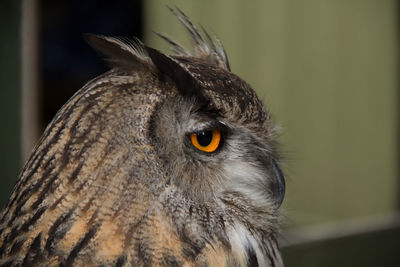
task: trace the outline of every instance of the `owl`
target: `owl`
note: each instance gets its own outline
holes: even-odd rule
[[[112,69],[87,83],[61,108],[45,131],[22,171],[11,196],[0,217],[0,266],[283,266],[277,242],[279,233],[280,209],[285,190],[284,177],[278,165],[280,161],[275,140],[276,130],[269,113],[252,88],[243,80],[231,72],[225,50],[217,37],[212,37],[203,29],[199,30],[181,10],[171,10],[188,32],[193,43],[193,51],[188,50],[167,36],[158,34],[172,46],[174,54],[167,55],[136,40],[89,35],[88,40],[105,58]]]

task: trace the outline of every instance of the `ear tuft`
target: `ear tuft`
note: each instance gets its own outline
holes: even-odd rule
[[[218,66],[229,71],[230,69],[229,62],[224,48],[221,42],[215,34],[213,39],[201,25],[202,33],[192,22],[186,15],[185,13],[178,8],[173,9],[167,6],[185,28],[191,37],[193,45],[193,52],[191,53],[174,40],[164,34],[156,33],[157,35],[166,41],[171,45],[173,50],[177,56],[190,56],[204,60],[210,63]]]
[[[190,73],[186,66],[181,63],[176,59],[150,47],[146,47],[146,51],[159,72],[162,73],[172,79],[175,83],[180,93],[187,96],[190,95],[198,94],[199,90],[199,85],[197,81]]]
[[[104,56],[106,62],[107,62],[113,67],[125,66],[137,69],[143,68],[148,70],[150,69],[154,69],[154,65],[147,53],[141,41],[137,39],[119,38],[108,37],[100,35],[89,34],[85,34],[85,38],[88,42],[91,45],[100,53]]]

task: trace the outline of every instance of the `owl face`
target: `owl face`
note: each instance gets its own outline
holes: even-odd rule
[[[146,126],[146,132],[159,160],[158,166],[165,170],[167,183],[174,185],[190,200],[216,204],[225,193],[235,193],[256,207],[278,208],[282,202],[285,190],[285,182],[277,163],[279,159],[274,138],[276,131],[269,114],[255,92],[247,83],[231,72],[222,45],[218,50],[210,38],[211,45],[206,43],[196,29],[183,18],[178,16],[188,28],[197,46],[193,55],[171,40],[164,37],[179,51],[177,55],[166,55],[156,50],[137,43],[125,43],[120,40],[106,37],[90,36],[91,43],[113,63],[121,71],[136,71],[147,84],[152,84],[157,80],[157,86],[144,92],[149,98],[153,97],[152,112],[142,114],[141,120]],[[136,114],[138,110],[131,110]]]
[[[276,162],[277,158],[274,139],[275,130],[264,107],[249,85],[233,74],[220,68],[208,65],[203,62],[195,60],[190,61],[186,59],[182,65],[196,79],[186,83],[183,89],[193,90],[190,95],[182,95],[179,89],[166,98],[155,113],[153,127],[150,134],[154,136],[157,151],[170,176],[170,182],[178,187],[187,198],[197,201],[216,202],[226,193],[236,192],[256,206],[279,206],[283,198],[284,186],[283,177]],[[175,61],[180,62],[178,57]]]

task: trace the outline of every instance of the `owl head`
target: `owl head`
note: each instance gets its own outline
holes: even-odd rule
[[[175,54],[169,55],[144,45],[140,41],[88,35],[89,42],[106,57],[106,61],[112,64],[115,70],[133,72],[142,79],[148,79],[148,84],[153,84],[154,88],[147,88],[148,96],[162,99],[155,104],[153,112],[144,118],[146,135],[155,151],[160,165],[165,172],[165,182],[175,186],[188,200],[222,204],[221,199],[228,195],[234,195],[255,206],[277,209],[283,201],[285,189],[284,177],[278,165],[279,159],[277,152],[275,139],[276,129],[267,110],[250,85],[231,72],[226,52],[216,35],[213,40],[203,28],[203,35],[182,11],[170,9],[185,27],[192,39],[193,51],[189,51],[165,35],[157,34],[171,44]]]
[[[278,209],[283,201],[285,190],[285,182],[284,177],[278,165],[279,159],[275,137],[277,131],[269,113],[250,85],[231,72],[226,52],[216,35],[213,39],[203,28],[201,33],[183,12],[172,10],[190,35],[194,50],[189,51],[172,39],[162,34],[157,34],[171,45],[175,54],[168,55],[142,44],[141,41],[90,35],[89,41],[105,58],[112,67],[115,82],[123,86],[135,86],[131,97],[135,99],[135,103],[130,109],[133,114],[129,134],[137,135],[131,141],[136,144],[127,143],[134,154],[142,154],[149,160],[138,166],[132,179],[136,179],[150,188],[169,211],[172,223],[178,226],[178,232],[187,234],[187,239],[199,240],[199,229],[203,229],[202,238],[225,240],[243,262],[249,262],[249,257],[253,254],[260,266],[267,263],[261,255],[268,254],[258,245],[268,238],[274,239],[278,229],[279,214]],[[217,221],[221,219],[232,226],[232,230],[224,230],[224,226]],[[198,222],[188,221],[188,217],[197,218]],[[256,237],[255,232],[259,232],[262,237]],[[126,143],[127,135],[121,138]],[[266,251],[275,251],[272,246]],[[201,226],[196,224],[203,220]]]
[[[173,46],[175,54],[169,55],[144,45],[140,41],[91,35],[86,37],[111,66],[111,70],[89,82],[64,105],[47,128],[24,168],[1,218],[0,229],[0,263],[21,264],[81,264],[130,266],[151,265],[179,266],[185,263],[213,266],[279,266],[281,262],[276,241],[280,206],[285,193],[285,181],[280,169],[275,137],[276,130],[268,112],[250,85],[231,72],[225,51],[219,39],[200,32],[181,11],[172,10],[191,36],[194,51],[189,51],[168,37],[159,35]]]

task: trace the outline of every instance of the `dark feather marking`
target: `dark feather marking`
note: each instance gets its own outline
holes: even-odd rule
[[[279,251],[278,243],[275,238],[276,237],[271,237],[271,243],[272,241],[273,245],[276,245],[277,250],[273,249],[272,250],[272,255],[275,257],[277,257],[277,253],[275,252]]]
[[[68,195],[72,193],[68,190],[62,194],[56,201],[54,201],[49,208],[51,210],[55,209],[60,202]],[[85,184],[87,184],[88,180],[89,179],[84,179],[82,183],[74,190],[73,194],[75,193],[79,193],[82,189]]]
[[[96,88],[104,85],[100,84],[93,87],[87,87],[85,91],[81,90],[81,96],[77,95],[76,98],[72,98],[69,102],[75,101],[64,113],[62,108],[56,115],[51,127],[44,134],[40,140],[39,143],[43,144],[45,140],[49,139],[45,147],[41,149],[37,146],[34,153],[31,156],[28,162],[24,167],[20,177],[13,191],[18,193],[13,194],[13,197],[9,199],[6,209],[3,212],[3,216],[0,221],[2,223],[11,217],[6,216],[14,205],[18,202],[18,204],[11,218],[8,222],[8,226],[12,225],[17,216],[22,215],[20,212],[22,207],[30,196],[29,192],[36,192],[45,179],[39,179],[37,183],[33,186],[29,185],[25,190],[21,191],[21,187],[26,185],[34,174],[37,172],[38,168],[44,164],[48,164],[52,161],[43,162],[44,157],[45,157],[50,149],[59,138],[62,131],[68,122],[69,118],[75,109],[75,105],[85,96],[86,91],[98,89]],[[92,80],[90,84],[102,79],[109,73],[107,73]],[[102,94],[100,92],[94,95]],[[25,202],[21,200],[25,198]],[[65,123],[61,124],[62,120]]]
[[[33,241],[22,263],[22,266],[37,266],[38,264],[44,256],[42,253],[42,233],[40,232]]]
[[[81,148],[81,149],[78,155],[76,156],[79,158],[81,158],[86,151],[92,146],[94,142],[86,142]],[[98,140],[102,134],[103,132],[103,127],[97,131],[97,132],[94,138],[92,139],[97,140]],[[101,161],[99,161],[97,162],[97,166],[101,166],[100,165],[104,160],[106,155],[105,155],[101,157]]]
[[[193,205],[192,203],[189,207],[189,216],[191,219],[193,212]]]
[[[0,214],[0,216],[3,215],[1,219],[0,220],[0,224],[3,224],[8,216],[6,216],[11,206],[10,204],[7,204],[3,211]],[[13,200],[14,198],[15,200],[16,196],[15,194]]]
[[[113,171],[116,172],[119,170],[120,170],[120,166],[125,165],[128,158],[126,155],[116,166],[112,166],[103,172],[102,175],[104,177],[112,177],[113,175]],[[85,205],[81,210],[82,212],[86,212],[91,206],[93,201],[97,199],[99,194],[102,194],[104,191],[106,189],[101,187],[97,189],[97,190],[90,198]],[[110,155],[113,150],[110,150],[109,153]],[[95,212],[93,216],[98,215]]]
[[[84,109],[79,116],[75,121],[71,128],[70,137],[66,146],[69,147],[77,136],[76,131],[76,127],[86,113],[88,111],[96,104],[94,100],[99,94],[94,94],[90,99],[88,98],[89,103]],[[78,176],[83,166],[85,161],[81,161],[72,173],[70,177],[68,177],[69,183],[72,183]],[[93,127],[97,122],[97,119],[92,119],[87,129],[81,134],[81,138],[83,139],[87,138],[87,134],[90,132]],[[94,142],[86,142],[81,149],[80,153],[75,157],[80,159],[82,155]],[[112,103],[111,101],[105,105],[99,112],[99,113],[108,108]],[[99,136],[103,133],[101,129],[97,133],[94,140],[98,140]],[[64,154],[64,160],[69,161],[70,157]],[[74,143],[79,143],[82,141],[76,140]],[[93,113],[94,116],[98,115],[98,113]],[[65,151],[68,152],[68,150]]]
[[[32,209],[36,209],[44,200],[47,195],[48,195],[49,191],[49,190],[53,185],[55,181],[59,176],[58,177],[58,173],[54,173],[49,179],[45,185],[43,189],[40,194],[36,200],[31,206]],[[61,169],[64,169],[65,167],[66,166],[61,166]]]
[[[268,246],[268,245],[267,241],[264,241],[263,243],[262,241],[264,250],[266,253],[264,254],[266,254],[271,264],[271,267],[275,267],[275,262],[271,254],[271,252]]]
[[[83,165],[84,165],[85,161],[81,161],[68,178],[69,181],[67,182],[71,183],[77,178],[79,174],[82,169]]]
[[[97,193],[102,189],[98,189],[95,193],[96,194],[92,195],[85,205],[81,208],[81,212],[83,213],[87,212],[90,207],[91,207],[92,203],[95,199],[97,199],[99,194]]]
[[[206,246],[206,242],[204,238],[207,238],[203,236],[201,238],[199,237],[188,234],[187,230],[184,227],[180,229],[179,228],[177,232],[180,238],[183,242],[183,246],[182,251],[186,256],[191,258],[193,259],[202,252],[202,251]]]
[[[56,169],[57,165],[57,164],[54,163],[55,157],[54,153],[43,165],[42,163],[42,167],[44,171],[40,178],[37,181],[33,186],[30,191],[26,192],[26,195],[21,197],[25,197],[25,202],[31,196],[30,192],[36,192],[50,174],[52,171]],[[19,202],[24,200],[22,199],[21,199],[17,201]]]
[[[62,132],[66,127],[69,122],[69,118],[75,112],[75,107],[85,95],[83,93],[76,101],[73,105],[68,108],[65,113],[57,113],[55,122],[51,124],[52,126],[51,130],[46,132],[41,139],[40,143],[43,143],[47,139],[51,138],[43,149],[36,150],[33,157],[34,159],[31,164],[29,172],[27,175],[23,175],[23,181],[21,178],[21,182],[16,186],[15,190],[17,190],[23,185],[27,183],[32,175],[36,173],[37,169],[44,164],[47,164],[48,162],[44,163],[42,162],[44,158],[47,154],[50,149],[57,143]],[[104,92],[101,91],[91,96],[91,98],[96,97]],[[58,126],[57,130],[54,134],[52,130],[57,126]],[[92,87],[93,90],[98,87]],[[61,122],[64,124],[59,125]],[[23,197],[24,195],[19,196]],[[40,159],[37,158],[40,157]]]
[[[219,241],[221,241],[221,242],[227,249],[231,249],[231,244],[228,236],[225,231],[226,230],[220,229],[221,230],[217,231],[217,236]]]
[[[93,145],[94,141],[92,142],[87,142],[82,146],[80,151],[78,155],[76,156],[79,158],[81,158],[86,151]],[[101,135],[103,131],[103,129],[99,129],[94,138],[93,139],[97,141]]]
[[[72,192],[68,191],[64,192],[53,204],[52,203],[49,209],[51,210],[55,209],[60,202],[64,199],[66,199],[64,198]],[[89,179],[83,179],[83,180],[79,185],[74,191],[73,194],[75,193],[79,193],[82,189],[85,184],[87,184],[88,180]],[[104,156],[99,159],[98,164],[101,164],[104,160]],[[83,162],[80,163],[83,164]]]
[[[2,263],[1,267],[12,267],[19,266],[21,263],[14,259],[11,259],[7,261],[3,263]]]
[[[19,232],[19,225],[15,226],[14,226],[11,231],[4,239],[2,246],[0,248],[0,255],[3,255],[9,242],[13,240],[18,236]]]
[[[181,237],[185,243],[182,249],[183,254],[187,255],[186,256],[191,258],[194,259],[199,255],[204,248],[205,248],[206,244],[203,240],[199,239],[190,239],[190,237],[186,235],[181,235]]]
[[[34,158],[39,157],[41,158],[37,160],[35,165],[33,167],[32,165],[28,168],[30,169],[28,174],[27,175],[23,175],[23,177],[21,181],[21,185],[27,183],[32,176],[43,163],[42,161],[47,154],[50,149],[54,144],[54,140],[59,140],[59,136],[60,136],[64,126],[60,126],[56,132],[51,138],[43,149],[35,151],[37,153]],[[43,137],[43,141],[46,140],[51,132],[50,132],[45,136]],[[17,190],[20,188],[16,188]]]
[[[26,232],[30,229],[28,228],[33,225],[42,215],[46,210],[47,208],[47,206],[43,206],[37,210],[35,214],[31,217],[31,219],[26,222],[25,223],[21,228],[21,231]]]
[[[42,233],[41,231],[35,238],[31,245],[30,250],[29,249],[28,253],[33,252],[39,252],[41,249]]]
[[[220,200],[229,207],[231,207],[240,212],[244,214],[248,214],[248,211],[245,206],[230,200],[222,197]],[[235,191],[232,195],[235,197],[240,195],[236,195]]]
[[[249,267],[257,267],[259,266],[255,251],[254,250],[254,249],[250,244],[246,249],[248,260],[247,262]]]
[[[84,179],[74,191],[73,194],[76,193],[82,192],[81,191],[85,185],[89,182],[89,179]],[[67,193],[62,195],[54,204],[55,205],[56,205],[65,198],[65,197],[69,192]],[[102,157],[99,161],[98,165],[99,164],[101,164],[104,160],[105,157]]]
[[[132,241],[132,237],[135,230],[142,224],[144,220],[148,218],[148,214],[144,214],[138,221],[129,228],[126,235],[125,236],[130,238],[125,238],[124,243],[124,247],[128,247],[132,244],[129,243]]]
[[[152,252],[153,250],[148,243],[144,242],[144,240],[138,240],[138,241],[135,247],[136,247],[137,255],[140,261],[141,260],[143,264],[143,266],[151,266],[153,262],[153,257],[152,259],[153,254]]]
[[[61,197],[59,197],[54,203],[53,202],[49,208],[50,211],[54,210],[57,206],[70,192],[68,190],[67,193],[62,194]]]
[[[24,202],[18,202],[15,204],[17,204],[16,208],[13,211],[11,215],[11,217],[8,221],[7,224],[8,228],[10,225],[11,227],[13,223],[16,218],[21,212],[22,206],[26,203]],[[9,217],[4,215],[3,219],[4,218]],[[6,214],[10,212],[9,209]]]
[[[226,247],[226,248],[231,249],[231,244],[228,236],[225,229],[225,220],[222,214],[220,214],[216,217],[218,218],[218,222],[221,227],[221,230],[216,232],[219,239]]]
[[[90,225],[95,225],[96,223],[97,220],[97,223],[101,223],[101,219],[99,219],[99,210],[97,209],[92,215],[89,220],[87,224]]]
[[[164,252],[163,255],[163,262],[165,266],[172,267],[177,267],[182,266],[182,262],[178,261],[178,260],[175,256],[175,255],[168,253]]]
[[[34,186],[30,185],[22,191],[19,196],[19,200],[15,203],[18,203],[16,208],[14,209],[13,214],[14,215],[8,222],[8,226],[12,225],[13,222],[15,218],[14,217],[18,215],[23,205],[25,204],[26,200],[24,201],[20,200],[24,197],[26,198],[29,196],[28,193],[36,188],[36,189],[41,185],[38,183],[37,182]],[[9,207],[15,206],[14,205],[14,200],[18,199],[17,198],[17,194],[14,199],[10,202]],[[4,219],[7,217],[5,216],[2,218]],[[9,208],[7,212],[8,214],[9,210]]]
[[[4,252],[5,253],[7,245],[6,247],[6,243],[7,241],[5,238],[2,245],[0,248],[0,257],[3,256]]]
[[[21,248],[24,243],[25,243],[26,239],[24,238],[21,239],[16,241],[13,245],[9,253],[9,255],[13,255],[20,251]]]
[[[87,233],[85,235],[73,248],[65,262],[66,267],[67,266],[71,266],[81,250],[85,248],[86,246],[94,236],[99,228],[98,225],[94,225],[96,226],[91,227]]]
[[[204,224],[204,226],[207,226],[208,222],[210,222],[210,212],[208,207],[205,207],[203,211],[205,210],[205,219],[203,215],[203,219],[202,221]]]
[[[127,256],[125,255],[120,255],[117,260],[116,265],[116,267],[123,267],[125,264],[127,260]]]
[[[14,191],[18,192],[20,188],[28,182],[31,177],[31,176],[35,174],[40,165],[40,163],[43,159],[45,155],[44,153],[40,153],[40,150],[35,150],[34,155],[33,153],[31,157],[32,159],[28,161],[30,163],[25,165],[24,169],[21,173],[20,179],[17,183],[15,189],[14,187]],[[17,197],[22,197],[15,194],[15,197],[10,203],[11,206],[12,204]],[[44,142],[43,141],[44,137],[42,137],[39,142],[40,143]],[[41,156],[40,160],[37,159]]]
[[[48,169],[48,165],[55,159],[54,154],[46,163],[46,168],[44,173],[41,179],[39,179],[32,187],[31,185],[26,188],[20,195],[16,203],[18,203],[17,207],[14,209],[13,214],[11,218],[8,222],[9,226],[13,224],[14,220],[19,216],[22,208],[25,204],[27,200],[31,197],[31,192],[36,192],[40,187],[45,180],[43,177],[47,177],[55,168],[55,164],[51,165]]]
[[[10,234],[8,234],[3,240],[3,242],[0,248],[0,257],[5,253],[7,246],[9,240],[8,239]]]
[[[32,204],[31,208],[35,209],[43,200],[46,195],[50,192],[51,193],[56,188],[53,184],[56,179],[58,176],[57,175],[53,175],[48,181],[41,192],[37,200]],[[81,118],[85,112],[89,109],[88,106],[90,106],[91,107],[94,103],[94,99],[103,93],[103,91],[100,91],[90,96],[87,101],[90,101],[90,105],[87,105],[84,110],[80,113],[78,117],[74,122],[74,124],[81,119]],[[65,122],[65,124],[64,125],[60,127],[59,131],[57,131],[57,133],[53,138],[49,143],[48,146],[53,145],[58,142],[58,136],[65,127],[65,125],[69,122]],[[68,159],[64,158],[61,162],[61,165],[58,170],[59,174],[69,163]],[[42,179],[48,176],[54,168],[55,167],[47,169],[46,168],[46,172],[43,175],[41,180],[43,181],[46,179]],[[71,112],[68,113],[67,118],[73,113],[71,109]],[[54,154],[49,161],[49,162],[53,160],[54,158]],[[79,101],[78,100],[75,104],[79,103]],[[55,140],[56,135],[57,135],[57,139]],[[47,153],[43,153],[44,156]],[[68,141],[71,142],[71,139]],[[70,108],[74,107],[74,105]]]
[[[87,203],[83,206],[81,210],[82,212],[86,212],[91,206],[93,201],[97,199],[99,194],[100,193],[104,191],[106,189],[99,187],[96,192],[88,199]],[[103,173],[103,177],[108,177],[111,173],[114,168],[114,171],[118,171],[120,165],[117,166],[114,166]],[[124,161],[122,161],[121,164],[122,165],[126,162]]]
[[[190,245],[184,245],[182,248],[182,252],[185,256],[190,258],[194,260],[199,253],[200,252],[195,251],[190,247],[188,246]]]
[[[26,213],[26,211],[21,211],[22,207],[25,203],[26,202],[20,202],[22,203],[18,203],[17,207],[14,209],[11,219],[9,220],[7,225],[10,226],[12,226],[14,221],[17,217]]]
[[[50,228],[48,234],[48,238],[46,242],[45,249],[50,252],[48,253],[53,253],[54,245],[57,241],[64,237],[66,233],[70,228],[72,225],[72,223],[69,227],[64,225],[66,224],[64,223],[68,223],[68,219],[69,219],[76,208],[76,206],[73,206],[72,208],[60,215],[54,223]]]
[[[9,198],[6,208],[3,214],[8,214],[11,208],[11,206],[12,208],[17,201],[18,203],[17,199],[21,199],[21,198],[26,196],[28,192],[32,190],[31,187],[33,186],[29,185],[28,188],[24,189],[22,192],[13,194],[12,198]],[[18,192],[21,185],[21,183],[17,183],[16,187],[14,188],[13,192]],[[7,217],[8,216],[3,216],[0,221],[0,223],[3,223]]]
[[[85,91],[82,91],[80,96],[75,99],[71,97],[71,99],[68,103],[73,100],[76,101],[66,111],[62,113],[62,109],[56,114],[55,119],[51,124],[53,126],[46,131],[38,143],[42,143],[46,140],[51,137],[51,138],[43,149],[38,149],[40,148],[36,146],[34,154],[32,154],[31,158],[28,162],[30,161],[29,168],[27,164],[24,168],[23,175],[15,187],[14,191],[19,191],[20,187],[26,184],[29,180],[31,176],[35,173],[42,163],[43,158],[47,155],[47,153],[56,140],[59,140],[59,137],[62,131],[65,127],[68,122],[71,115],[75,109],[75,105],[80,102],[81,99],[85,97],[85,94],[87,90],[93,90],[97,89],[97,86],[102,86],[101,84],[90,88],[90,87]],[[92,80],[91,83],[95,83],[97,81],[102,79],[108,74],[106,73]],[[17,194],[14,199],[9,202],[8,206],[11,207],[14,202]],[[25,175],[25,170],[30,169],[28,174]],[[103,93],[99,92],[93,96]],[[58,127],[55,133],[54,132],[57,125]],[[59,125],[63,120],[64,122],[63,124]]]
[[[98,120],[94,118],[93,117],[85,130],[78,136],[77,134],[76,127],[78,125],[74,125],[71,130],[71,136],[70,141],[75,139],[74,143],[78,143],[79,144],[88,139],[88,134],[93,131],[92,130],[93,126],[97,124]],[[75,157],[79,159],[82,155],[87,149],[89,145],[93,143],[94,142],[86,142],[81,149],[80,153]],[[114,101],[111,101],[105,105],[99,112],[100,113],[94,113],[92,114],[96,117],[97,116],[112,105]],[[94,140],[98,140],[98,138],[101,134],[103,129],[99,129],[94,139]]]
[[[105,92],[101,91],[95,94],[91,95],[91,96],[84,99],[86,103],[86,104],[81,111],[74,120],[73,124],[69,127],[68,128],[70,131],[70,137],[68,141],[65,146],[67,148],[71,146],[73,140],[76,135],[77,126],[85,115],[87,115],[89,111],[98,103],[94,100]],[[90,114],[97,115],[97,113],[89,113]],[[95,121],[97,120],[93,120],[91,121]],[[66,152],[68,151],[67,149]]]

